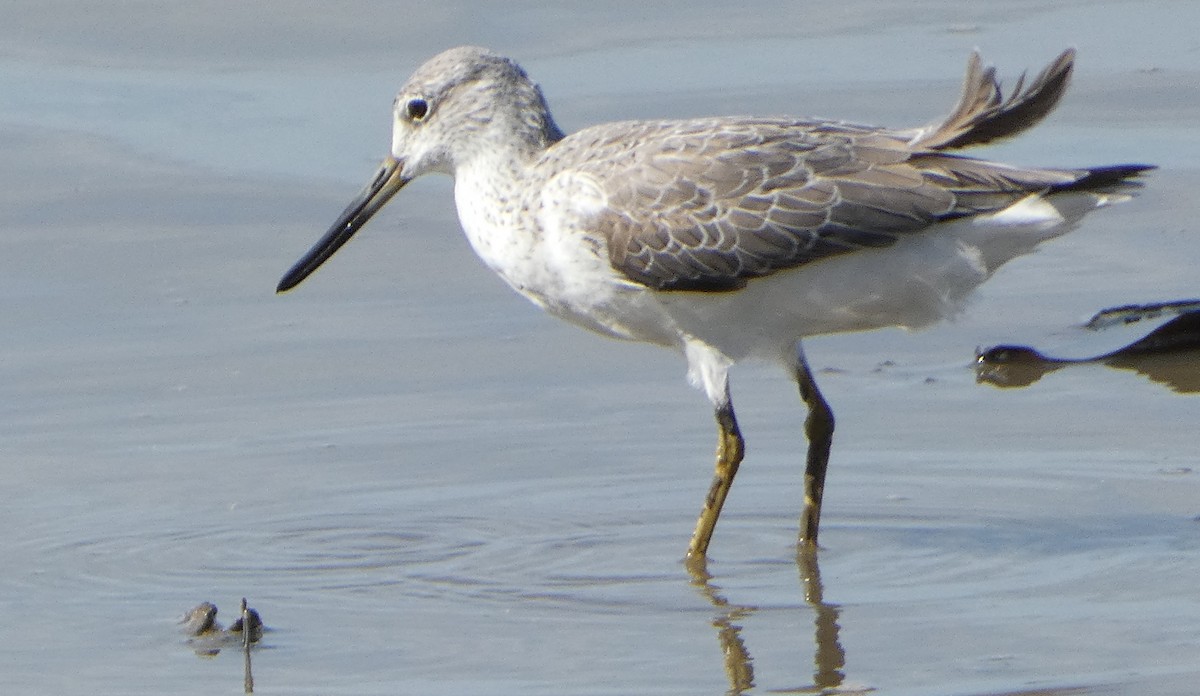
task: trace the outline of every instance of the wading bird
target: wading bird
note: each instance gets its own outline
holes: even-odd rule
[[[809,412],[804,426],[808,444],[800,543],[815,547],[834,419],[805,358],[800,340],[809,336],[896,326],[914,329],[955,313],[968,294],[1004,263],[1073,227],[1086,212],[1116,200],[1148,166],[1131,164],[1086,168],[1025,168],[952,154],[962,148],[1017,134],[1043,119],[1060,100],[1072,72],[1074,53],[1068,49],[1026,86],[1022,78],[1006,99],[993,71],[972,54],[959,101],[948,117],[924,128],[892,129],[813,119],[738,117],[629,121],[597,125],[566,136],[555,123],[540,89],[515,62],[483,48],[461,47],[442,52],[419,68],[395,97],[392,148],[375,177],[318,242],[279,282],[279,293],[295,287],[332,255],[410,180],[430,172],[452,175],[459,221],[477,255],[515,290],[558,317],[605,335],[674,348],[686,357],[690,382],[702,388],[714,407],[718,430],[716,472],[688,549],[689,558],[702,558],[745,450],[728,389],[728,370],[735,361],[754,357],[781,363],[794,378]]]

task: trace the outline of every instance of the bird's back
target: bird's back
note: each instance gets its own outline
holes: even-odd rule
[[[1117,186],[1146,167],[1132,165],[1093,169],[1024,168],[962,156],[914,143],[912,130],[902,131],[821,120],[723,117],[672,121],[619,122],[588,128],[563,139],[547,150],[537,165],[547,179],[568,172],[602,193],[603,202],[582,232],[603,242],[613,267],[633,281],[658,290],[726,291],[743,287],[749,280],[856,250],[883,247],[940,222],[999,211],[1031,195]]]

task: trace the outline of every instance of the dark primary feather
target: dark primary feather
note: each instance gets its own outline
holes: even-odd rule
[[[605,243],[612,266],[633,281],[661,290],[723,291],[742,287],[750,279],[853,250],[890,245],[898,238],[944,220],[998,210],[1033,192],[1111,187],[1147,168],[1136,164],[1094,169],[1026,169],[950,154],[941,150],[980,143],[1017,132],[1040,120],[1057,102],[1070,74],[1072,53],[1068,50],[1026,88],[1003,100],[992,69],[980,69],[978,56],[971,57],[963,98],[941,125],[920,131],[897,131],[836,122],[787,119],[714,118],[679,121],[613,123],[587,129],[558,142],[545,153],[543,164],[550,173],[568,168],[593,177],[605,191],[610,205],[594,219],[592,232]]]

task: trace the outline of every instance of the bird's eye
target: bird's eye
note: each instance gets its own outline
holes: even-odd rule
[[[413,98],[408,100],[405,106],[405,113],[408,119],[412,121],[417,122],[424,120],[429,111],[429,104],[425,99],[419,98]]]

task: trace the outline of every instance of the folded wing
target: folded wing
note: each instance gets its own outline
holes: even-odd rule
[[[902,235],[918,232],[939,221],[1001,209],[1030,194],[1064,189],[1115,186],[1147,167],[1131,165],[1090,169],[1027,169],[953,155],[943,150],[978,144],[1017,133],[1037,122],[1056,105],[1070,75],[1073,53],[1068,50],[1022,91],[1020,81],[1014,95],[1004,100],[992,69],[981,69],[978,55],[972,55],[961,99],[949,117],[933,127],[903,131],[811,120],[731,118],[609,124],[579,132],[558,143],[546,154],[551,170],[555,161],[573,162],[572,173],[588,176],[603,190],[608,203],[591,220],[590,233],[605,242],[611,265],[631,280],[661,290],[723,291],[739,288],[751,279],[854,250],[890,245]],[[567,151],[583,147],[595,155],[581,166]]]

